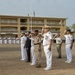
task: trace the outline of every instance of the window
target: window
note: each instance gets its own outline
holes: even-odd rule
[[[13,19],[9,18],[2,18],[1,21],[2,24],[14,24],[18,23],[17,20],[18,19],[15,19],[11,18]]]
[[[21,19],[20,22],[22,23],[26,23],[27,21],[27,19]]]
[[[24,27],[19,28],[22,30],[26,30],[28,28]]]

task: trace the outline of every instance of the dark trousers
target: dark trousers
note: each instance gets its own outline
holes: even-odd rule
[[[27,53],[27,61],[30,62],[31,58],[30,48],[29,50],[28,48]]]

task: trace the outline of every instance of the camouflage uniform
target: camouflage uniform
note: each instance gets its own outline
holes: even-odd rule
[[[39,50],[39,46],[41,43],[41,39],[38,35],[34,37],[34,49],[36,60],[36,65],[34,66],[38,67],[41,67],[41,50]],[[38,45],[38,43],[39,43],[39,44]]]

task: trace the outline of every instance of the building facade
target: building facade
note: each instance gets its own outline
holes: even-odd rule
[[[30,31],[34,31],[34,29],[39,29],[40,33],[43,26],[44,27],[46,25],[47,25],[51,27],[51,31],[53,34],[57,33],[61,33],[61,37],[63,37],[63,33],[66,28],[66,18],[55,18],[41,17],[36,17],[22,16],[12,16],[0,15],[0,36],[3,37],[11,37],[9,36],[13,37],[17,37],[16,36],[20,37],[20,33],[23,31],[25,31],[25,32],[29,30]]]

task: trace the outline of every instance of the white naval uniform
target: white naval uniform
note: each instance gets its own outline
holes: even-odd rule
[[[32,60],[32,64],[35,65],[36,61],[34,50],[34,38],[33,37],[29,38],[31,39],[31,54]]]
[[[12,38],[12,43],[15,44],[15,38]]]
[[[66,41],[66,50],[67,60],[68,62],[72,62],[72,51],[70,47],[71,47],[71,42],[73,39],[73,37],[70,33],[69,35],[65,35]]]
[[[7,44],[7,39],[6,38],[2,39],[4,40],[4,44]]]
[[[50,31],[48,32],[47,33],[42,36],[44,36],[43,41],[44,50],[46,57],[46,61],[47,67],[45,67],[49,69],[52,68],[52,51],[49,51],[48,48],[50,44],[50,40],[52,40],[52,33]]]
[[[2,44],[2,38],[0,38],[0,44]]]
[[[8,44],[11,44],[11,38],[8,38]]]
[[[19,44],[20,43],[19,38],[16,38],[16,44]]]
[[[22,59],[20,60],[26,60],[26,48],[24,48],[25,42],[27,38],[24,36],[22,36],[21,39],[21,51]]]

